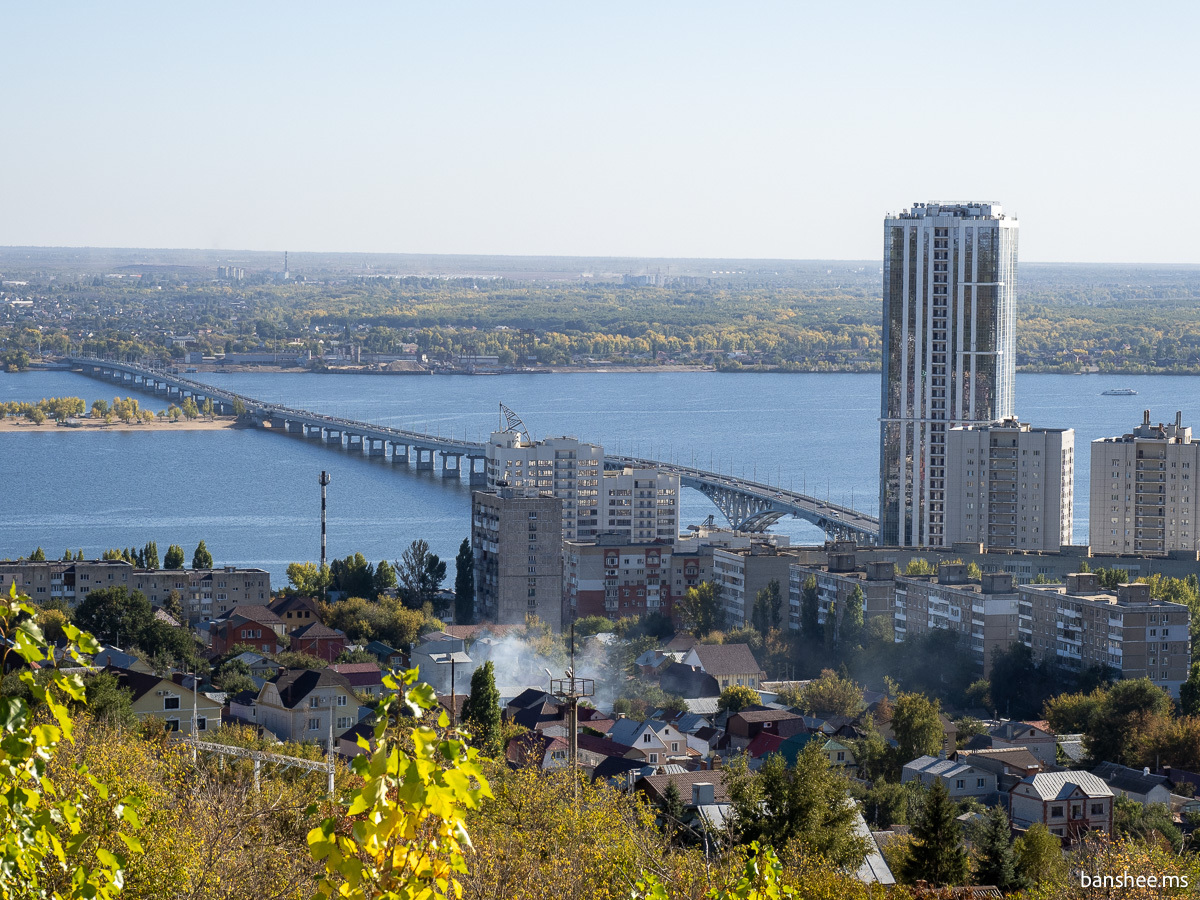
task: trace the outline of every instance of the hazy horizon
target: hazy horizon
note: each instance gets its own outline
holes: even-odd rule
[[[171,5],[136,2],[115,7],[24,7],[8,10],[8,71],[21,74],[21,90],[11,92],[0,162],[9,176],[0,183],[0,244],[21,247],[241,250],[253,246],[294,252],[659,259],[874,260],[881,257],[883,217],[917,201],[995,201],[1020,220],[1022,261],[1172,265],[1200,264],[1186,215],[1200,199],[1190,157],[1200,130],[1189,110],[1195,73],[1190,44],[1200,12],[1182,3],[1142,16],[1112,2],[1077,9],[1015,2],[1001,8],[932,2],[919,6],[762,4],[742,9],[703,3],[577,7],[542,3],[419,7],[376,3],[336,8],[294,3]]]

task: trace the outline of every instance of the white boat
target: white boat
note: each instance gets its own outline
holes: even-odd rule
[[[1138,394],[1137,390],[1130,388],[1121,388],[1117,389],[1110,389],[1102,392],[1102,396],[1134,396]]]

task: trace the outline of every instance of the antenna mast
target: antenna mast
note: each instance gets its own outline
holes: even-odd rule
[[[551,679],[551,691],[568,704],[568,719],[569,763],[573,771],[577,773],[578,765],[578,705],[579,699],[594,696],[594,679],[577,677],[575,673],[574,634],[574,622],[570,630],[570,666],[567,670],[567,678]]]
[[[507,430],[523,435],[526,444],[533,444],[532,439],[525,424],[519,415],[502,403],[499,404],[501,416],[506,418]]]

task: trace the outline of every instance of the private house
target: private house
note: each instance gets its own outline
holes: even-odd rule
[[[946,786],[952,798],[957,799],[967,797],[986,798],[997,793],[997,777],[994,772],[960,761],[925,755],[904,765],[900,782],[905,783],[915,780],[924,785],[930,785],[939,780]]]
[[[153,674],[153,668],[136,655],[122,650],[113,646],[102,646],[98,653],[91,658],[91,665],[95,668],[115,668],[141,672],[145,674]]]
[[[287,633],[291,632],[310,624],[321,621],[316,601],[311,598],[293,595],[280,598],[269,604],[269,609],[277,615],[283,623]]]
[[[132,695],[131,702],[133,711],[141,721],[149,717],[161,719],[167,732],[180,736],[191,736],[193,713],[196,718],[196,734],[202,737],[205,732],[220,727],[223,704],[210,698],[202,692],[197,692],[172,679],[126,669],[111,667],[104,670],[116,676],[120,687],[128,689]]]
[[[1068,843],[1078,840],[1085,832],[1094,830],[1108,834],[1112,832],[1113,793],[1106,783],[1094,775],[1080,771],[1064,771],[1033,775],[1021,780],[1010,792],[1010,812],[1013,823],[1025,827],[1038,822],[1045,825],[1051,832]]]
[[[659,679],[661,688],[666,692],[690,699],[720,696],[720,687],[717,679],[703,671],[699,666],[688,665],[678,662],[668,662],[661,670]]]
[[[992,748],[1018,747],[1027,749],[1046,766],[1054,766],[1057,759],[1056,753],[1057,743],[1056,735],[1048,729],[1045,722],[1036,723],[1018,722],[1013,721],[1004,723],[989,732]]]
[[[745,750],[760,733],[773,734],[783,739],[808,731],[803,716],[786,710],[772,709],[751,709],[741,711],[728,717],[726,728],[730,747],[735,750]]]
[[[689,745],[686,736],[669,724],[651,719],[643,722],[625,718],[616,720],[609,735],[608,739],[627,747],[626,758],[643,760],[649,765],[664,764],[670,760],[686,760],[689,755]],[[699,756],[696,750],[690,750],[692,755]]]
[[[474,665],[471,657],[465,652],[465,640],[441,631],[423,635],[410,654],[410,666],[418,668],[420,681],[432,685],[438,694],[468,693]],[[453,672],[453,686],[450,680]]]
[[[786,739],[780,747],[779,752],[783,755],[789,766],[794,767],[800,754],[811,740],[820,741],[823,753],[832,766],[840,767],[849,774],[853,774],[857,769],[857,761],[849,746],[818,731],[810,733],[798,733]]]
[[[1093,769],[1092,774],[1104,781],[1116,797],[1126,797],[1142,804],[1159,803],[1171,805],[1171,792],[1167,777],[1162,775],[1152,775],[1147,767],[1141,770],[1106,762]]]
[[[264,654],[277,654],[284,649],[280,639],[285,632],[282,620],[266,606],[239,606],[230,610],[211,623],[209,630],[211,637],[211,647],[213,655],[222,655],[238,644],[244,644]]]
[[[378,659],[384,668],[402,670],[408,666],[403,653],[379,641],[371,641],[363,648]]]
[[[379,697],[382,693],[382,671],[377,663],[341,663],[329,665],[330,669],[346,677],[349,682],[359,694],[364,694],[374,697]]]
[[[338,736],[359,722],[359,705],[353,687],[346,677],[327,668],[322,670],[300,669],[283,669],[260,689],[253,708],[253,721],[274,734],[279,740],[312,741],[327,749],[330,732]]]
[[[950,756],[952,760],[991,772],[997,778],[997,791],[1006,795],[1021,779],[1048,770],[1046,766],[1026,748],[1012,748],[992,748],[973,750],[960,750]],[[1053,770],[1058,767],[1048,767]]]
[[[563,768],[569,764],[569,748],[567,740],[562,737],[553,737],[540,732],[527,732],[510,740],[504,752],[509,763],[517,767],[534,766],[541,769]]]
[[[683,665],[696,666],[716,680],[721,690],[733,685],[743,685],[757,689],[765,676],[747,644],[697,644],[687,651],[682,661]]]
[[[336,660],[346,649],[346,635],[339,630],[331,629],[317,621],[291,632],[291,649],[296,652],[304,653],[329,662]]]

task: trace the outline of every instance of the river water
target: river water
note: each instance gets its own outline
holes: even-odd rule
[[[425,538],[434,551],[450,561],[469,530],[469,489],[467,484],[328,449],[318,442],[251,430],[131,432],[51,431],[0,434],[0,558],[26,555],[38,546],[57,556],[69,547],[91,557],[110,547],[183,544],[188,556],[203,538],[219,564],[262,566],[281,584],[288,562],[319,557],[319,471],[330,471],[328,526],[330,557],[361,551],[371,560],[395,559],[413,539]],[[256,398],[360,420],[483,441],[498,424],[500,402],[520,413],[534,438],[571,434],[612,449],[767,480],[875,514],[877,510],[879,376],[846,374],[597,373],[481,376],[387,376],[282,374],[201,374],[194,377]],[[1075,542],[1087,541],[1089,441],[1131,430],[1147,407],[1157,423],[1183,410],[1185,424],[1200,426],[1200,377],[1018,375],[1017,407],[1022,419],[1035,425],[1076,428]],[[0,374],[0,401],[69,395],[111,399],[117,386],[68,372]],[[717,510],[702,494],[684,490],[682,522],[698,522]],[[818,542],[824,535],[801,520],[783,520],[772,529],[800,542]],[[1132,386],[1137,397],[1102,397],[1102,390]],[[143,404],[157,410],[166,400],[138,395]]]

